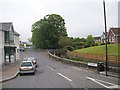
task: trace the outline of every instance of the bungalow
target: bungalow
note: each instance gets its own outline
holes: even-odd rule
[[[0,66],[3,64],[16,61],[17,60],[19,60],[19,53],[17,49],[19,49],[19,38],[20,34],[18,34],[15,30],[14,32],[14,28],[12,22],[1,23],[0,21]]]
[[[120,28],[110,28],[109,30],[108,37],[110,38],[108,38],[110,43],[113,43],[120,44]]]
[[[105,37],[105,32],[103,32],[103,34],[101,36],[101,43],[105,43],[106,42]],[[107,34],[107,42],[109,42],[108,37],[108,31]]]
[[[99,35],[98,37],[94,37],[95,44],[96,43],[101,43],[101,37]]]

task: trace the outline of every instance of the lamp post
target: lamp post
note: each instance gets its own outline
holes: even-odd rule
[[[106,17],[105,4],[105,0],[103,0],[103,4],[104,12],[104,16],[105,28],[105,40],[106,52],[106,65],[105,63],[106,67],[106,76],[108,76],[107,72],[108,68],[108,56],[107,43],[107,28],[106,21]]]

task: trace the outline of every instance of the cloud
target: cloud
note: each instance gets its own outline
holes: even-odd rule
[[[90,34],[95,35],[93,36],[100,35],[101,35],[104,30],[104,26],[103,7],[103,0],[49,0],[51,1],[45,0],[1,0],[0,3],[0,12],[1,10],[2,14],[0,14],[0,20],[3,21],[9,21],[13,22],[15,30],[21,34],[21,38],[23,41],[27,41],[28,38],[32,36],[31,31],[31,27],[33,23],[43,18],[45,15],[54,13],[59,14],[65,19],[67,31],[70,37],[85,37]],[[107,21],[108,29],[111,27],[117,27],[118,25],[118,5],[117,7],[118,2],[117,1],[119,0],[106,0],[106,5]]]

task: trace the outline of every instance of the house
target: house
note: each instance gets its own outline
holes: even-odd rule
[[[103,32],[103,34],[101,36],[101,43],[106,43],[105,32]],[[107,34],[107,42],[109,42],[108,35],[108,31]]]
[[[108,38],[110,43],[113,43],[120,44],[120,28],[111,28],[109,29]]]
[[[101,37],[99,35],[98,37],[94,37],[95,44],[96,43],[101,43]]]
[[[19,49],[19,38],[20,34],[18,34],[15,30],[14,32],[14,28],[12,22],[1,23],[0,21],[0,65],[7,63],[17,61],[15,60],[19,60],[19,53],[17,49]]]
[[[27,42],[23,42],[21,41],[19,42],[20,44],[20,48],[26,48],[27,46]]]

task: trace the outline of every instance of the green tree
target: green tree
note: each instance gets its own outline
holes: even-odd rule
[[[59,15],[55,14],[50,14],[52,15],[47,15],[42,19],[36,22],[32,25],[32,41],[34,46],[35,44],[35,47],[42,48],[58,48],[59,46],[58,44],[60,37],[67,37],[67,33],[66,31],[64,19]]]
[[[32,42],[32,38],[28,38],[28,41],[31,42]]]
[[[65,47],[70,46],[72,42],[71,42],[70,38],[66,37],[60,37],[59,42],[58,43],[61,48]]]
[[[91,46],[95,43],[94,40],[94,39],[92,35],[88,35],[86,40],[86,44],[90,46]]]

